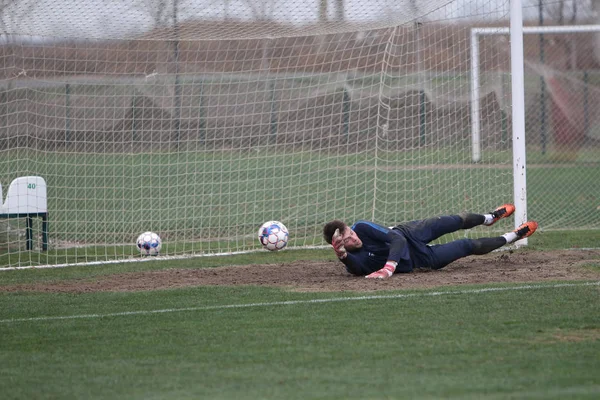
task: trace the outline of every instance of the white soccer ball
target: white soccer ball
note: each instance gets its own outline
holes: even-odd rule
[[[269,251],[277,251],[283,249],[287,244],[289,236],[288,230],[284,224],[278,221],[267,221],[258,229],[258,238],[262,246]]]
[[[155,256],[159,254],[162,245],[162,241],[158,234],[149,231],[143,233],[139,235],[136,241],[136,245],[140,252],[144,256]]]

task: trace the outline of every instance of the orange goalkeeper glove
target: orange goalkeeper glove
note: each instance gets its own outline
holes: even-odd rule
[[[396,262],[392,261],[387,261],[384,267],[370,274],[365,276],[365,278],[374,279],[386,279],[392,276],[396,268],[397,264]]]
[[[347,255],[347,253],[343,243],[342,235],[340,234],[339,229],[336,229],[333,235],[332,240],[332,245],[336,254],[339,259],[345,259]]]

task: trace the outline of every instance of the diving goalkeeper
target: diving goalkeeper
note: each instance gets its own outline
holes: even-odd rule
[[[386,279],[399,272],[404,273],[411,272],[415,268],[440,269],[458,259],[471,255],[481,255],[486,254],[505,245],[530,236],[536,231],[538,224],[534,221],[527,222],[512,231],[496,237],[473,239],[460,239],[445,244],[429,245],[430,242],[446,234],[480,225],[490,226],[499,220],[511,216],[516,208],[511,204],[505,204],[486,214],[463,213],[458,215],[443,216],[408,222],[389,228],[367,221],[358,221],[350,227],[340,220],[334,220],[325,224],[323,231],[325,241],[332,245],[337,256],[351,274],[371,278]]]

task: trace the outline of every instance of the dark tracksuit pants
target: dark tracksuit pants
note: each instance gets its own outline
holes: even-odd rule
[[[444,244],[428,245],[428,243],[446,234],[454,232],[463,228],[463,219],[457,215],[430,218],[404,223],[393,228],[403,232],[410,247],[411,258],[413,263],[413,268],[418,268],[439,269],[456,260],[473,254],[474,245],[472,239],[460,239]],[[396,270],[399,272],[410,272],[408,271]]]

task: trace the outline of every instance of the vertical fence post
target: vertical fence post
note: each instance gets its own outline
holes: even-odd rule
[[[70,143],[71,139],[71,116],[70,93],[70,84],[66,82],[65,89],[65,144]]]
[[[175,120],[176,142],[177,150],[180,146],[181,124],[181,92],[179,70],[180,44],[179,24],[178,17],[178,6],[179,0],[174,0],[172,5],[173,7],[173,26],[175,35],[175,39],[173,41],[173,57],[175,66],[174,77],[174,112]]]
[[[2,126],[7,126],[8,124],[8,88],[3,87],[1,88],[0,89],[0,119]]]
[[[205,143],[206,137],[206,122],[205,117],[206,119],[204,108],[204,82],[200,80],[199,91],[199,138],[201,143]]]
[[[175,74],[174,87],[174,114],[176,138],[176,145],[178,149],[180,145],[181,135],[181,92],[179,72],[177,70]],[[178,63],[176,60],[176,71]],[[176,48],[179,44],[177,41]]]
[[[587,135],[589,131],[590,123],[589,97],[589,74],[587,70],[585,70],[584,73],[584,129],[584,135]]]
[[[270,131],[272,139],[274,142],[277,134],[278,123],[277,118],[277,108],[275,90],[275,81],[273,78],[270,82],[271,101],[270,118]]]
[[[343,129],[344,135],[347,139],[349,135],[349,131],[350,111],[350,96],[346,88],[344,88],[343,95]]]
[[[419,122],[420,142],[421,146],[426,144],[426,95],[425,90],[421,90],[419,98],[419,115],[420,117]]]
[[[508,119],[507,114],[504,108],[505,107],[501,107],[501,139],[504,144],[508,141]],[[501,99],[504,99],[505,94],[506,76],[503,72],[501,78]]]
[[[139,139],[137,134],[137,130],[136,109],[136,92],[134,88],[133,92],[131,104],[132,124],[132,143],[135,144]]]

